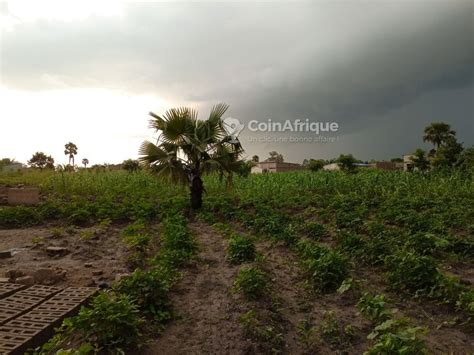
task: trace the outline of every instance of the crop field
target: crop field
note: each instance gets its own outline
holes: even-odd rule
[[[38,353],[55,353],[60,349],[85,353],[121,351],[132,354],[183,354],[204,353],[251,354],[255,353],[320,354],[466,354],[474,352],[474,181],[469,174],[458,172],[424,174],[370,170],[353,173],[304,171],[234,177],[230,187],[217,176],[204,177],[204,206],[197,212],[190,209],[188,189],[159,180],[145,172],[83,170],[78,172],[33,172],[0,174],[0,185],[24,184],[41,188],[41,203],[36,206],[0,206],[0,249],[18,250],[12,258],[0,259],[0,275],[12,270],[53,267],[65,273],[53,284],[61,286],[96,286],[102,290],[76,316],[66,319],[50,341],[34,351]],[[50,257],[45,251],[50,246],[64,247],[67,254]]]

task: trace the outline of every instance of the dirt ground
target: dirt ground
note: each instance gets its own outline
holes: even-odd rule
[[[127,266],[127,249],[121,242],[120,232],[121,228],[111,226],[104,230],[98,227],[82,228],[74,228],[48,227],[0,230],[0,251],[10,250],[13,257],[0,259],[0,277],[16,276],[16,278],[24,276],[32,276],[35,283],[62,286],[99,286],[103,287],[111,284],[119,274],[129,273]],[[48,247],[58,247],[59,249],[48,251]],[[45,273],[44,269],[51,270]]]
[[[262,312],[274,312],[281,326],[280,331],[285,344],[281,352],[287,354],[332,354],[337,352],[348,354],[361,354],[371,346],[367,336],[373,328],[372,324],[357,312],[356,305],[360,294],[349,293],[341,295],[337,294],[315,295],[305,288],[303,278],[295,255],[288,251],[287,247],[264,240],[257,241],[257,248],[263,261],[260,265],[268,271],[272,279],[272,297],[278,300],[276,310],[269,306],[267,301],[253,302],[245,301],[242,297],[231,292],[233,283],[240,267],[229,264],[225,258],[227,239],[203,223],[191,223],[191,227],[200,245],[198,260],[191,266],[185,269],[183,278],[172,295],[176,317],[156,340],[152,340],[141,352],[145,354],[247,354],[270,353],[261,349],[256,341],[247,337],[238,319],[248,309],[258,309]],[[429,333],[424,337],[430,350],[434,353],[474,354],[474,343],[469,330],[460,325],[448,325],[456,315],[450,310],[434,303],[400,299],[397,294],[389,292],[378,270],[359,269],[355,276],[364,280],[364,286],[376,293],[385,293],[391,301],[390,305],[403,315],[408,316],[418,325],[428,327]],[[353,333],[351,339],[336,343],[323,340],[318,332],[324,321],[324,314],[328,311],[333,311],[340,326],[352,325]],[[304,321],[313,328],[312,338],[304,344],[299,329]]]
[[[270,274],[272,282],[271,299],[250,302],[231,290],[241,265],[232,265],[226,259],[227,239],[210,226],[200,222],[191,222],[190,226],[199,244],[198,257],[191,265],[183,269],[183,277],[172,291],[171,298],[175,314],[173,320],[167,325],[162,333],[148,340],[138,353],[143,354],[253,354],[266,353],[257,341],[246,334],[239,319],[247,311],[252,309],[278,319],[278,331],[284,342],[283,354],[331,354],[337,352],[351,354],[361,354],[371,345],[366,338],[373,326],[357,312],[356,305],[359,295],[350,293],[342,295],[335,293],[324,295],[312,294],[305,285],[297,257],[283,245],[274,244],[261,238],[256,244],[259,257],[258,265]],[[117,226],[80,228],[46,226],[34,228],[0,230],[0,251],[10,250],[13,255],[9,258],[0,258],[0,278],[16,274],[17,278],[26,275],[36,277],[43,274],[37,270],[53,270],[53,274],[35,283],[63,286],[106,286],[111,284],[117,276],[130,272],[128,263],[129,255],[120,235],[123,226]],[[469,330],[453,323],[456,314],[449,308],[432,302],[422,302],[411,299],[403,300],[395,293],[388,291],[380,271],[356,266],[354,277],[363,281],[362,289],[386,294],[390,300],[390,307],[397,308],[401,315],[409,316],[415,324],[429,328],[429,334],[423,337],[433,353],[445,353],[464,354],[474,353],[474,342]],[[324,323],[324,313],[333,310],[341,327],[348,325],[353,326],[353,337],[343,343],[333,344],[320,338],[319,327]],[[465,278],[472,268],[460,263],[451,268],[450,272],[462,274]],[[314,331],[304,344],[300,330],[302,323],[308,324]],[[238,226],[234,227],[240,233],[246,232]],[[58,249],[48,252],[49,247],[66,248]]]

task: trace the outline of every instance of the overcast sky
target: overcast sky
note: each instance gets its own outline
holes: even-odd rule
[[[245,125],[250,121],[309,119],[316,122],[338,122],[340,130],[330,135],[337,141],[328,143],[271,142],[276,139],[311,137],[304,133],[254,133],[245,128],[239,136],[249,156],[257,154],[265,158],[270,150],[280,151],[288,161],[300,162],[305,158],[331,158],[343,153],[352,153],[360,159],[389,159],[428,145],[422,143],[422,129],[433,120],[450,123],[466,147],[474,144],[474,1],[390,1],[236,2],[68,1],[0,1],[0,157],[9,157],[26,162],[36,150],[52,154],[57,163],[68,163],[63,153],[65,143],[72,141],[79,147],[77,162],[86,156],[91,163],[116,162],[137,157],[139,143],[153,135],[148,128],[148,111],[162,113],[168,108],[185,105],[197,108],[204,119],[214,103],[225,102],[231,105],[227,115],[238,119]]]

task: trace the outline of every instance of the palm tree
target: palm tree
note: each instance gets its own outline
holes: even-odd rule
[[[139,150],[140,158],[140,163],[158,176],[167,178],[175,182],[189,185],[191,205],[194,209],[202,207],[202,196],[204,189],[202,175],[206,173],[215,172],[226,178],[230,184],[233,172],[238,172],[243,162],[240,160],[243,150],[238,140],[233,140],[226,131],[221,118],[229,107],[225,104],[219,104],[213,107],[207,120],[198,120],[196,110],[189,108],[174,108],[167,111],[162,117],[151,112],[150,127],[160,134],[156,144],[147,141],[143,142]]]
[[[450,137],[454,137],[456,133],[455,131],[451,129],[450,125],[442,122],[434,122],[425,128],[424,131],[423,142],[432,142],[436,149],[444,142]]]
[[[78,148],[77,147],[74,143],[70,142],[65,145],[65,149],[64,153],[65,155],[69,155],[69,163],[71,166],[71,160],[72,162],[72,166],[74,166],[74,157],[77,153]]]
[[[83,158],[82,161],[83,166],[84,164],[84,168],[87,168],[88,163],[89,165],[89,160],[87,158]]]

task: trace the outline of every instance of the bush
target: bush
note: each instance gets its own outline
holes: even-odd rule
[[[420,293],[426,294],[430,292],[431,288],[436,285],[440,274],[438,270],[435,262],[431,257],[418,255],[412,252],[401,251],[392,256],[388,256],[386,260],[389,270],[387,273],[387,277],[392,289],[399,291],[406,291],[417,294]]]
[[[238,275],[234,283],[235,290],[243,292],[246,297],[250,299],[258,299],[264,295],[269,286],[269,279],[267,274],[263,271],[255,267],[245,267],[240,270]]]
[[[108,349],[113,349],[132,346],[138,343],[140,335],[140,328],[144,321],[139,315],[138,308],[131,297],[126,295],[106,292],[102,292],[93,299],[90,307],[82,307],[80,311],[76,317],[71,318],[70,327],[77,331],[84,339],[98,347],[104,347]]]
[[[133,298],[138,306],[141,312],[152,317],[159,322],[171,318],[168,293],[176,273],[166,268],[157,268],[149,271],[136,270],[132,275],[121,280],[119,284],[116,286],[116,290]]]
[[[235,236],[230,239],[229,244],[227,251],[227,257],[230,262],[235,263],[240,263],[248,261],[253,261],[255,258],[256,251],[254,243],[251,239],[243,236]]]
[[[338,252],[333,251],[329,251],[316,259],[308,259],[303,262],[303,267],[308,275],[312,285],[317,291],[324,292],[328,292],[335,291],[341,284],[348,275],[348,262],[346,258]]]

